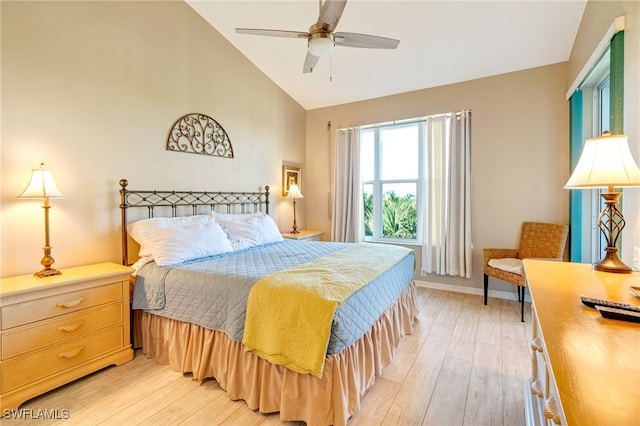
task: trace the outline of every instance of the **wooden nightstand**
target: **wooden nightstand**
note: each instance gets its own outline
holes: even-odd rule
[[[298,232],[300,233],[295,234],[289,233],[291,232],[281,234],[283,237],[289,239],[301,240],[314,241],[320,241],[324,233],[322,231],[302,230]]]
[[[24,401],[112,364],[120,365],[134,358],[130,342],[129,278],[133,269],[113,263],[102,263],[62,270],[62,275],[40,278],[29,275],[0,279],[0,347],[1,357],[0,410],[17,409]]]

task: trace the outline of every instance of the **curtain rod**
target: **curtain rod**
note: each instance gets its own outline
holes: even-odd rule
[[[565,95],[565,99],[568,101],[576,90],[580,90],[580,87],[611,41],[612,38],[619,32],[625,30],[625,14],[614,18],[613,22],[606,31],[604,35],[579,72],[574,81],[569,88]]]
[[[425,121],[429,118],[436,118],[446,116],[448,116],[455,113],[453,111],[448,113],[444,113],[401,120],[395,120],[359,126],[353,126],[361,129],[365,129],[375,127],[392,126],[400,124],[408,124],[420,122]],[[456,117],[459,118],[462,113],[466,112],[471,113],[471,109],[464,110],[455,112]],[[339,128],[341,129],[336,129],[342,133],[346,131],[351,131],[351,128]]]

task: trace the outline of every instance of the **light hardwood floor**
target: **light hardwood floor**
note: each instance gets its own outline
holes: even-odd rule
[[[520,305],[516,302],[490,298],[487,306],[482,305],[482,297],[423,288],[418,288],[420,308],[413,334],[404,337],[392,363],[364,397],[361,409],[349,422],[349,426],[367,425],[524,425],[524,391],[530,371],[528,343],[531,339],[530,305],[526,304],[525,323],[520,322]],[[40,409],[62,416],[68,409],[69,418],[62,420],[25,419],[1,419],[3,425],[51,424],[110,425],[267,425],[282,424],[277,415],[265,415],[252,411],[241,401],[231,401],[213,379],[201,383],[158,364],[137,351],[133,361],[117,367],[110,367],[22,404],[21,409],[31,409],[34,417]],[[286,422],[287,425],[297,426],[305,423]]]

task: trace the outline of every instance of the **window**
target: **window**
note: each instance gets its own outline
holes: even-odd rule
[[[578,76],[582,81],[576,81],[567,95],[570,102],[571,136],[570,157],[572,161],[572,171],[582,150],[584,140],[594,136],[600,136],[605,130],[615,134],[624,133],[624,22],[616,19],[605,34],[598,47]],[[570,225],[572,229],[570,243],[570,261],[592,263],[601,258],[606,242],[598,227],[598,215],[603,207],[599,189],[588,191],[572,191],[570,202]],[[618,249],[622,251],[621,240],[618,240]]]
[[[421,171],[421,153],[424,146],[424,120],[408,122],[361,127],[361,167],[363,190],[365,237],[367,241],[386,241],[419,242],[418,222],[419,190]]]
[[[470,172],[471,126],[471,110],[453,112],[397,122],[363,126],[353,129],[340,129],[336,134],[336,174],[333,234],[344,241],[360,241],[364,235],[366,241],[422,245],[422,274],[432,273],[470,278],[472,253],[471,232],[471,176]]]
[[[580,118],[583,137],[578,141],[581,148],[585,139],[594,136],[600,135],[605,131],[610,130],[611,102],[610,63],[610,49],[607,48],[578,89],[582,92],[582,114]],[[589,263],[593,263],[602,257],[603,250],[607,243],[598,226],[598,216],[604,205],[599,189],[585,190],[581,196],[580,208],[581,214],[582,233],[581,255],[571,260]]]

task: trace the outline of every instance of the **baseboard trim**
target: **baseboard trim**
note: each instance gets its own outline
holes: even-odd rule
[[[483,296],[484,292],[482,288],[469,287],[438,283],[427,281],[415,280],[416,286],[420,287],[469,294]],[[517,295],[517,291],[514,286],[514,292],[494,290],[489,289],[488,294],[489,297],[497,298],[516,301],[518,300]],[[531,298],[527,291],[525,291],[525,302],[531,303]]]

